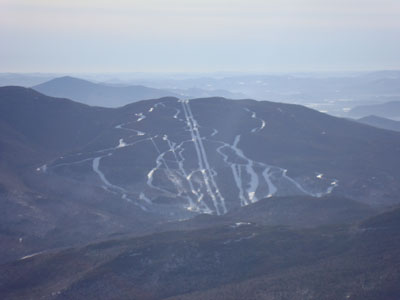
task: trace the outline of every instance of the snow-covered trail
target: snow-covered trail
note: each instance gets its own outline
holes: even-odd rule
[[[331,193],[337,185],[336,181],[332,182],[330,186],[326,190],[319,192],[315,192],[309,191],[298,182],[287,175],[287,170],[276,166],[269,165],[265,163],[254,161],[246,156],[238,146],[242,135],[237,135],[232,144],[217,140],[208,140],[221,144],[216,150],[221,156],[225,164],[230,167],[234,181],[238,190],[238,197],[242,206],[256,202],[260,199],[273,196],[277,194],[285,194],[279,189],[278,185],[285,186],[286,191],[288,188],[292,194],[301,194],[318,197]],[[250,113],[250,117],[259,121],[261,126],[252,129],[249,134],[260,132],[266,125],[266,121],[257,117],[256,113],[245,107],[244,110]],[[215,135],[214,133],[219,131],[214,129],[211,137]],[[242,160],[242,164],[237,162]],[[233,155],[227,153],[235,153]]]
[[[261,131],[266,125],[266,121],[260,118],[258,118],[255,112],[247,108],[245,108],[243,109],[251,114],[251,118],[258,120],[261,123],[259,127],[256,127],[251,130],[252,133],[255,133]]]
[[[196,201],[201,202],[203,195],[196,191],[190,177],[186,171],[184,167],[184,163],[185,159],[182,154],[183,150],[182,146],[183,143],[177,146],[176,144],[168,139],[168,136],[165,136],[165,140],[167,141],[169,147],[169,151],[172,152],[175,159],[177,163],[178,169],[179,174],[181,175],[183,180],[186,181],[189,187],[189,192],[183,186],[181,189],[180,194],[185,196],[189,203],[188,209],[192,211],[200,211],[205,210],[209,211],[208,206],[203,203],[202,208],[197,207]],[[195,202],[192,198],[193,194],[195,198]],[[177,154],[178,148],[179,150]]]
[[[232,145],[221,141],[213,141],[222,145],[217,148],[217,151],[221,156],[226,165],[230,167],[238,192],[238,196],[241,206],[244,206],[258,201],[259,199],[274,195],[277,190],[276,186],[273,184],[269,171],[272,167],[263,163],[254,161],[245,156],[242,150],[237,147],[240,140],[240,135],[238,135]]]
[[[116,191],[124,193],[126,193],[126,190],[109,182],[103,172],[99,169],[101,159],[107,156],[111,156],[111,153],[105,156],[100,156],[93,159],[92,168],[93,166],[93,171],[98,175],[100,179],[103,183],[105,188],[108,189],[109,189],[112,191]]]
[[[205,186],[208,194],[211,198],[215,209],[218,215],[226,213],[227,211],[224,198],[221,194],[217,184],[214,177],[215,172],[212,172],[208,160],[207,154],[199,131],[199,127],[197,122],[193,115],[189,102],[189,100],[181,100],[182,105],[187,124],[189,128],[196,151],[198,161],[200,170],[203,176]]]
[[[337,185],[336,180],[326,189],[315,189],[311,192],[299,182],[287,175],[287,170],[267,163],[253,160],[246,155],[241,147],[243,141],[242,136],[260,134],[267,126],[267,122],[250,109],[242,106],[237,108],[248,112],[244,116],[243,124],[252,124],[256,121],[260,124],[244,133],[233,135],[232,141],[222,140],[226,135],[223,128],[214,128],[200,125],[193,113],[193,109],[189,100],[176,100],[178,101],[161,102],[145,109],[146,115],[141,112],[132,113],[129,119],[113,128],[120,134],[116,145],[84,154],[79,153],[72,157],[77,159],[66,162],[50,165],[51,169],[84,163],[91,161],[92,169],[104,189],[140,207],[145,211],[157,209],[157,199],[172,199],[167,201],[183,203],[181,208],[189,212],[223,215],[228,211],[227,206],[235,206],[232,202],[226,203],[226,198],[231,201],[240,200],[236,205],[245,206],[267,197],[287,195],[307,195],[319,197],[332,192]],[[116,151],[125,151],[131,147],[142,147],[146,151],[155,151],[153,166],[146,171],[146,176],[132,185],[122,186],[115,183],[112,177],[107,179],[107,169],[102,167],[104,160],[112,159]],[[173,125],[172,129],[156,123],[160,114]],[[219,185],[225,188],[221,191]]]
[[[115,151],[122,148],[131,147],[140,143],[148,141],[152,142],[155,148],[159,151],[153,139],[154,137],[146,134],[146,133],[126,126],[130,125],[135,122],[140,122],[147,117],[142,113],[136,113],[133,115],[139,118],[135,121],[131,121],[117,125],[114,128],[118,130],[124,130],[136,133],[128,137],[129,138],[136,136],[144,136],[144,138],[130,142],[126,142],[123,137],[119,139],[118,145],[111,147],[98,150],[89,153],[89,157],[81,160],[56,164],[52,165],[51,168],[54,169],[61,167],[85,163],[85,162],[92,161],[92,169],[94,173],[98,175],[104,189],[111,193],[120,195],[122,199],[133,203],[145,211],[149,210],[141,203],[139,203],[144,201],[148,206],[152,202],[147,198],[143,192],[138,193],[130,191],[109,181],[106,176],[101,170],[100,165],[103,158],[112,156]],[[158,103],[147,111],[150,113],[159,105],[163,105],[162,103]],[[134,200],[132,198],[140,199],[141,201]],[[79,157],[82,153],[78,153]]]

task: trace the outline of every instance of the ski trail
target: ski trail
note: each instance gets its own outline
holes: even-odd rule
[[[118,145],[112,148],[108,148],[95,151],[91,154],[97,154],[101,153],[108,152],[107,154],[93,157],[93,156],[85,159],[67,163],[62,163],[51,166],[51,168],[55,168],[83,163],[88,161],[92,161],[92,170],[96,173],[103,184],[103,188],[109,192],[116,194],[120,194],[122,199],[132,203],[140,207],[142,210],[147,211],[147,208],[133,200],[128,198],[127,194],[129,193],[126,189],[111,183],[106,177],[104,173],[101,171],[100,166],[101,161],[104,157],[111,156],[115,150],[116,151],[121,148],[130,147],[142,142],[148,141],[152,138],[146,138],[129,143],[126,142],[121,138]],[[120,129],[124,129],[137,132],[136,130],[124,128],[122,123],[119,125],[115,126],[115,128]]]
[[[123,127],[124,126],[132,123],[133,122],[129,122],[127,123],[123,123],[118,125],[113,128],[118,129],[119,129],[135,132],[137,136],[143,136],[147,134],[145,133],[131,128]]]
[[[185,104],[185,100],[181,100],[182,105],[188,128],[192,138],[192,141],[194,144],[196,152],[198,164],[199,164],[199,169],[202,173],[204,182],[206,186],[207,193],[209,194],[212,199],[214,205],[218,215],[219,211],[215,196],[212,192],[208,179],[207,174],[203,171],[204,167],[199,147],[198,142],[195,135],[192,122],[189,116],[186,105]],[[187,177],[189,181],[190,180],[194,172],[193,172]],[[204,198],[202,197],[201,196],[200,201]]]
[[[197,122],[194,118],[190,107],[189,100],[181,100],[182,105],[184,112],[186,120],[195,148],[199,165],[199,167],[203,177],[207,192],[211,198],[217,213],[219,215],[227,211],[225,206],[224,199],[219,191],[210,168],[207,157],[198,128]],[[213,190],[214,187],[215,193]]]
[[[245,108],[243,109],[251,114],[251,118],[258,120],[261,122],[261,126],[259,127],[254,128],[250,131],[253,133],[255,133],[261,131],[266,125],[266,124],[265,120],[262,119],[257,117],[255,112],[247,108]]]
[[[165,152],[162,153],[157,145],[154,140],[152,136],[150,139],[156,150],[159,154],[159,158],[161,159],[165,166],[167,170],[168,174],[172,174],[172,173],[167,163],[164,158]],[[155,137],[157,137],[156,135]]]
[[[178,148],[175,143],[169,140],[167,136],[166,136],[165,140],[167,141],[169,148],[169,152],[170,150],[173,154],[177,163],[179,172],[183,178],[188,184],[190,189],[191,194],[194,190],[195,192],[195,196],[197,196],[197,200],[198,200],[200,196],[196,195],[196,191],[194,189],[192,182],[188,179],[189,177],[186,171],[185,171],[183,163],[184,159],[181,151],[178,155],[176,152],[177,147]],[[195,204],[189,193],[184,188],[185,198],[189,201],[189,205],[188,209],[192,210],[192,209],[196,208],[197,212],[200,209]]]
[[[103,172],[99,169],[101,159],[107,156],[111,156],[111,154],[107,154],[109,155],[97,157],[93,159],[92,167],[94,172],[98,175],[102,182],[104,183],[105,187],[109,188],[112,190],[116,190],[123,193],[126,193],[126,190],[109,182]]]
[[[203,156],[203,158],[206,168],[206,170],[204,170],[204,173],[209,172],[209,177],[217,195],[220,200],[220,205],[222,209],[223,214],[227,212],[227,210],[225,204],[225,200],[220,191],[218,187],[214,178],[217,175],[215,171],[216,170],[211,169],[208,160],[206,153],[199,130],[199,126],[192,113],[191,108],[188,99],[186,103],[190,117],[195,125],[194,128],[196,134],[199,147]],[[213,172],[214,170],[215,174],[213,174],[212,170]]]
[[[91,157],[89,158],[73,162],[67,163],[62,163],[50,166],[50,168],[55,169],[53,168],[57,168],[59,167],[72,165],[79,164],[84,162],[93,160],[93,157]]]
[[[156,159],[156,165],[147,175],[147,184],[149,187],[157,190],[169,197],[179,197],[186,193],[186,189],[182,186],[182,181],[177,174],[168,165],[166,161],[165,156],[171,149],[168,149],[162,153],[152,137],[151,138],[153,144],[159,155]],[[173,184],[173,186],[177,191],[177,193],[173,193],[165,188],[157,186],[153,184],[154,176],[155,173],[160,170],[162,165],[166,166],[165,167],[166,178]],[[163,140],[167,141],[167,136],[163,136]],[[189,200],[186,196],[185,198]],[[191,198],[190,201],[191,203]]]
[[[288,170],[284,169],[282,171],[282,177],[289,181],[299,190],[303,193],[307,195],[315,196],[315,194],[309,192],[304,189],[298,182],[291,178],[292,177],[287,176],[287,171]]]
[[[247,193],[248,198],[251,203],[255,202],[259,201],[258,200],[255,194],[259,184],[259,179],[257,174],[255,170],[254,169],[254,161],[246,157],[241,149],[238,148],[238,144],[240,140],[241,136],[242,135],[237,135],[232,146],[232,148],[238,156],[246,161],[246,165],[245,167],[246,171],[250,177],[249,186],[246,191]]]
[[[238,197],[242,206],[257,202],[260,198],[271,197],[279,191],[272,178],[272,170],[275,169],[274,173],[278,173],[280,175],[275,175],[275,180],[279,181],[283,180],[301,194],[319,197],[332,191],[337,185],[336,181],[332,182],[331,185],[326,192],[320,193],[312,193],[303,188],[300,183],[286,175],[287,170],[277,167],[270,166],[266,164],[249,159],[238,146],[241,136],[237,134],[232,145],[221,141],[209,140],[222,145],[217,148],[217,153],[221,155],[223,160],[231,169],[235,184],[238,189]],[[238,158],[244,162],[240,163],[234,163],[229,161],[230,156],[233,161],[237,161]],[[234,155],[225,153],[225,149],[228,149],[234,153]],[[268,193],[262,192],[261,190],[265,191],[267,189]],[[261,170],[263,171],[256,171],[256,169]]]
[[[276,186],[272,183],[270,175],[270,173],[269,173],[271,168],[269,167],[267,167],[262,173],[265,180],[267,184],[268,188],[268,193],[267,198],[272,197],[277,191],[277,190]]]
[[[212,213],[211,209],[208,206],[203,200],[204,196],[200,189],[195,189],[191,178],[195,171],[194,171],[189,174],[185,171],[184,167],[184,163],[185,159],[183,155],[183,151],[186,149],[182,148],[183,144],[188,142],[192,142],[191,140],[189,141],[184,141],[177,146],[176,149],[181,149],[176,153],[177,158],[178,166],[187,182],[189,186],[190,190],[190,191],[196,198],[196,203],[192,203],[190,195],[190,203],[189,210],[193,210],[204,213],[208,213],[208,214]]]
[[[139,200],[140,199],[144,201],[148,204],[152,204],[152,201],[148,198],[145,196],[144,192],[141,192],[139,196]]]
[[[146,116],[142,113],[135,113],[135,117],[136,115],[138,117],[137,122],[139,122],[146,118]]]
[[[246,157],[241,149],[238,148],[238,144],[240,140],[240,135],[236,135],[233,145],[218,141],[218,143],[222,143],[222,146],[218,147],[217,151],[222,157],[224,162],[231,168],[233,177],[239,192],[238,196],[240,200],[242,206],[248,205],[249,203],[253,203],[258,201],[258,197],[256,195],[257,190],[260,184],[259,176],[255,170],[255,162]],[[228,160],[229,158],[227,154],[223,153],[223,148],[227,148],[234,152],[235,156],[239,158],[245,162],[240,164],[236,163],[230,163]],[[245,176],[244,172],[246,173],[249,179],[245,182],[243,177]],[[256,163],[259,165],[261,163]]]
[[[227,212],[224,196],[220,190],[217,183],[223,174],[230,173],[229,177],[230,183],[236,186],[229,195],[239,200],[242,207],[266,197],[303,194],[318,197],[331,193],[338,185],[337,180],[332,181],[326,189],[326,185],[309,188],[302,187],[302,178],[298,181],[287,175],[287,170],[261,162],[253,160],[245,155],[239,144],[243,146],[242,138],[248,134],[257,133],[266,127],[266,121],[258,117],[255,112],[247,108],[241,108],[249,113],[247,121],[254,123],[253,119],[261,122],[259,126],[249,130],[246,134],[238,134],[228,143],[215,137],[225,137],[215,128],[200,126],[194,116],[189,100],[178,100],[177,102],[159,103],[145,109],[150,122],[156,117],[153,113],[155,109],[162,107],[170,120],[176,119],[182,122],[177,124],[183,124],[175,138],[170,138],[166,133],[170,134],[168,128],[163,132],[163,128],[153,135],[129,127],[146,118],[143,113],[136,113],[130,116],[129,120],[114,127],[115,129],[129,131],[133,134],[125,132],[123,136],[115,141],[114,147],[99,150],[86,153],[73,154],[64,160],[58,160],[59,164],[48,167],[53,168],[83,163],[91,161],[92,165],[92,170],[98,177],[104,189],[139,207],[145,211],[159,204],[154,200],[161,196],[183,200],[183,208],[194,213],[202,213],[222,215]],[[141,181],[142,186],[134,192],[112,183],[103,172],[101,163],[103,158],[113,155],[115,151],[126,151],[125,147],[130,147],[146,141],[151,142],[156,152],[153,167]],[[209,162],[219,161],[225,169],[221,172],[213,165]],[[318,179],[325,178],[323,174],[315,173]],[[205,130],[206,135],[202,137],[199,129]],[[209,143],[215,143],[216,148],[209,148]],[[209,149],[215,149],[216,154],[211,153]],[[68,164],[65,160],[73,161]],[[137,136],[143,136],[142,140]]]
[[[228,165],[230,166],[234,179],[234,180],[239,191],[239,195],[238,195],[242,206],[248,205],[248,202],[245,196],[244,190],[243,189],[243,185],[241,173],[241,166],[237,164],[231,163],[228,162],[229,157],[225,154],[222,151],[223,148],[231,146],[229,145],[224,143],[224,144],[216,149],[217,152],[223,157],[223,161]]]
[[[164,153],[160,153],[158,157],[156,159],[156,165],[153,169],[148,172],[147,176],[147,180],[146,182],[149,187],[159,191],[163,194],[169,197],[176,197],[177,195],[168,190],[161,187],[159,187],[153,184],[154,176],[157,170],[161,170],[161,166],[163,165],[162,158],[163,160],[162,155],[163,157]],[[169,176],[166,177],[169,178]]]
[[[173,117],[174,119],[178,119],[178,117],[181,112],[181,110],[176,108],[175,107],[176,111],[176,112]]]
[[[122,148],[127,146],[127,145],[122,138],[119,140],[119,146],[118,144],[117,148]]]
[[[191,175],[187,173],[184,167],[184,158],[182,152],[184,151],[183,144],[188,142],[192,142],[192,140],[182,142],[178,145],[170,140],[167,135],[163,134],[162,140],[166,142],[168,146],[167,151],[161,152],[160,148],[152,137],[151,142],[159,155],[156,159],[156,166],[152,169],[151,169],[147,175],[147,185],[151,188],[157,190],[163,194],[170,197],[182,197],[188,201],[187,210],[195,212],[208,213],[213,213],[204,202],[203,199],[204,196],[199,189],[195,188],[191,179]],[[155,174],[162,170],[160,167],[165,166],[167,178],[176,190],[176,194],[161,185],[154,182]],[[177,164],[177,169],[171,169],[171,166],[167,162],[166,155],[171,152],[175,161],[171,161]],[[176,111],[173,118],[177,118],[181,110],[174,108]],[[164,104],[163,107],[167,107]]]

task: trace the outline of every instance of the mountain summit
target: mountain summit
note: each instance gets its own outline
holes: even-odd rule
[[[168,96],[178,96],[175,93],[165,90],[156,89],[138,85],[136,86],[124,86],[118,87],[95,83],[89,81],[68,76],[56,78],[41,84],[33,87],[36,90],[49,96],[67,98],[86,104],[93,106],[114,107],[118,107],[140,100],[158,98]]]

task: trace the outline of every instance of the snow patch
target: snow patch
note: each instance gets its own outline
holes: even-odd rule
[[[118,144],[117,148],[122,148],[127,146],[127,145],[122,138],[120,139],[119,140],[119,146]]]

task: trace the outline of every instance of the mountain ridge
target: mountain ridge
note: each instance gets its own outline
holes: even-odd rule
[[[361,106],[357,106],[350,110],[349,113],[351,116],[358,117],[365,117],[371,115],[377,115],[375,116],[391,119],[400,120],[400,101],[389,101],[391,102],[387,102],[380,104],[369,105]]]
[[[400,131],[400,121],[397,121],[390,119],[372,115],[358,119],[357,121],[362,123],[365,124],[373,126],[378,128],[396,131]]]
[[[24,299],[29,295],[49,299],[123,299],[129,297],[144,299],[183,299],[187,300],[204,299],[269,299],[280,300],[289,298],[295,300],[306,299],[396,299],[400,292],[397,282],[399,278],[398,270],[400,258],[397,249],[400,242],[398,230],[400,209],[395,209],[352,225],[323,227],[308,229],[290,229],[283,227],[271,227],[254,224],[238,223],[185,232],[168,232],[133,238],[117,238],[84,246],[28,256],[17,261],[0,266],[3,285],[0,294],[8,299]]]
[[[94,83],[90,81],[69,76],[63,76],[65,77],[56,78],[33,87],[36,90],[44,94],[55,97],[69,98],[82,103],[94,106],[113,107],[117,107],[137,101],[145,99],[151,99],[169,96],[178,96],[178,94],[165,90],[151,88],[139,85],[133,86],[127,86],[117,87]]]
[[[142,234],[157,231],[163,224],[193,217],[206,210],[201,205],[199,211],[189,210],[189,197],[198,206],[204,201],[212,213],[216,214],[212,193],[216,197],[221,215],[224,203],[228,211],[244,210],[243,214],[251,215],[251,204],[272,194],[270,201],[276,206],[258,205],[266,214],[273,213],[274,219],[286,224],[305,225],[303,208],[310,204],[307,197],[298,201],[298,211],[293,207],[293,220],[284,217],[285,209],[291,201],[274,202],[273,197],[316,195],[330,191],[334,202],[336,198],[349,213],[346,218],[339,219],[340,210],[332,209],[327,222],[337,220],[347,221],[370,213],[362,207],[339,201],[343,197],[382,207],[397,203],[396,178],[397,138],[399,134],[336,118],[298,106],[267,102],[229,100],[222,98],[200,99],[185,103],[174,97],[136,102],[117,109],[93,107],[39,94],[32,90],[20,88],[0,88],[1,140],[12,145],[1,148],[3,157],[7,157],[8,166],[0,165],[2,213],[0,227],[2,240],[8,246],[3,249],[2,258],[7,261],[42,250],[73,245],[119,233]],[[349,169],[345,152],[357,153]],[[211,181],[211,176],[225,202],[220,201],[217,191]],[[207,191],[206,180],[208,179],[212,192]],[[329,202],[321,208],[321,212],[329,208]],[[320,222],[311,218],[310,225]],[[363,195],[355,198],[361,189]],[[202,170],[207,168],[206,178]],[[189,189],[191,183],[195,192]],[[199,169],[200,161],[204,167]],[[178,156],[176,160],[173,149]]]

